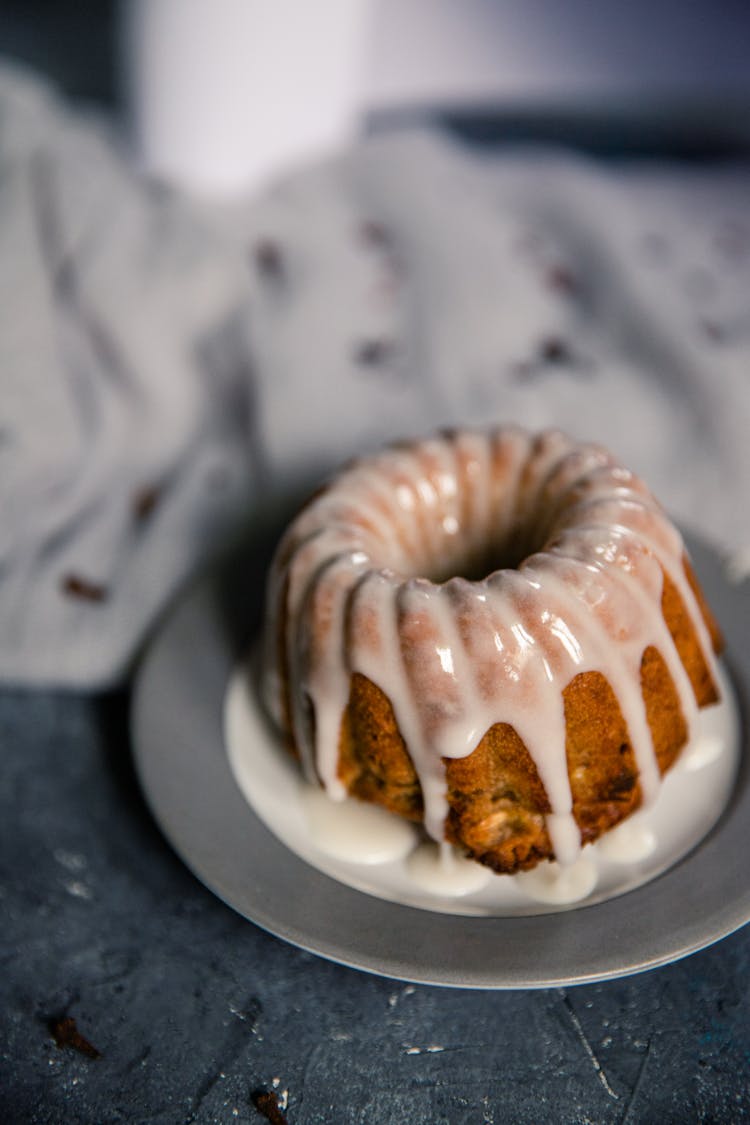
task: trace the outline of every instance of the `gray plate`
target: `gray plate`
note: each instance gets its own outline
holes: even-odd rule
[[[745,855],[750,831],[747,701],[750,682],[750,589],[727,584],[719,558],[702,543],[688,537],[694,564],[727,638],[729,662],[742,708],[743,759],[734,799],[714,830],[693,853],[654,881],[617,899],[563,913],[506,919],[450,916],[393,904],[353,890],[308,866],[270,833],[245,802],[230,771],[222,731],[224,697],[230,672],[258,622],[258,601],[247,602],[247,589],[260,588],[257,575],[267,561],[258,552],[237,551],[229,562],[186,594],[166,619],[142,663],[134,695],[132,726],[136,767],[152,811],[172,845],[199,879],[223,900],[254,923],[289,942],[346,965],[414,982],[476,988],[529,988],[598,981],[646,970],[686,956],[733,932],[750,919],[750,866]]]

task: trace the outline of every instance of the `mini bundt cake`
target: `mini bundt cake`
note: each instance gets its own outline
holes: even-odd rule
[[[720,636],[692,572],[681,537],[643,483],[600,446],[575,443],[555,430],[536,436],[502,427],[491,432],[457,431],[411,444],[401,444],[350,465],[303,508],[278,547],[269,578],[262,690],[268,708],[308,773],[336,799],[350,794],[416,821],[437,841],[447,840],[501,874],[528,869],[546,857],[572,863],[582,844],[594,840],[656,795],[661,780],[686,742],[697,709],[718,700],[715,658]]]

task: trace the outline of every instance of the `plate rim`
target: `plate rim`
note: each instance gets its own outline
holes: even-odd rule
[[[199,881],[242,916],[284,941],[341,965],[413,983],[472,989],[550,988],[611,980],[656,968],[688,956],[724,938],[750,921],[750,869],[745,872],[734,847],[750,826],[750,733],[748,728],[750,657],[740,642],[750,634],[750,601],[744,588],[727,582],[720,555],[694,535],[686,534],[686,542],[708,600],[718,617],[727,639],[726,665],[737,696],[741,740],[739,772],[733,797],[709,835],[676,865],[644,885],[608,901],[563,912],[507,918],[441,914],[382,900],[343,884],[307,864],[274,836],[245,801],[235,780],[224,743],[223,717],[226,686],[243,646],[226,594],[246,570],[238,564],[248,549],[236,546],[228,565],[219,563],[176,600],[147,647],[135,678],[130,718],[134,765],[148,806],[167,840]],[[254,852],[253,868],[238,870],[236,849],[245,846]],[[668,922],[667,935],[657,929],[660,920]]]

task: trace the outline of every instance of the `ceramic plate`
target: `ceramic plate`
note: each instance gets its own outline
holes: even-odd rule
[[[612,900],[559,913],[507,918],[449,915],[392,903],[347,887],[305,863],[287,848],[264,826],[243,798],[230,769],[223,736],[223,711],[228,680],[258,628],[266,550],[238,547],[230,559],[181,598],[162,623],[141,665],[134,692],[132,730],[136,767],[149,804],[167,838],[196,876],[225,902],[253,922],[286,941],[346,965],[414,982],[473,988],[522,988],[566,985],[609,979],[657,967],[699,950],[736,930],[750,919],[750,866],[745,858],[750,829],[747,705],[750,683],[750,584],[729,584],[720,557],[688,535],[693,562],[727,639],[728,662],[742,713],[742,761],[734,795],[718,824],[694,851],[654,881]]]

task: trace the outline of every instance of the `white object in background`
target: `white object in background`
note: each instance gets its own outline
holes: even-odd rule
[[[145,170],[205,196],[228,197],[258,186],[293,163],[351,140],[357,125],[362,52],[367,33],[369,0],[317,0],[308,4],[297,0],[136,0],[123,6],[126,72],[136,152]]]

